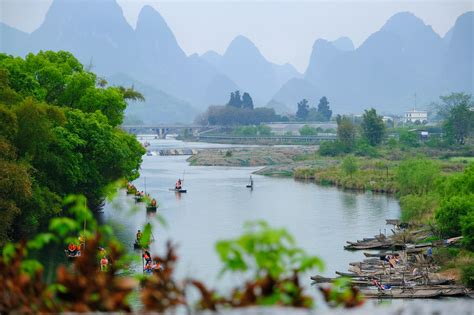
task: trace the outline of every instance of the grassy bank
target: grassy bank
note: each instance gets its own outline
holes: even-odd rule
[[[191,156],[188,160],[190,165],[197,166],[265,166],[290,165],[298,160],[300,156],[314,155],[317,148],[313,147],[294,146],[292,147],[249,147],[221,149],[213,149],[201,150],[195,155]]]

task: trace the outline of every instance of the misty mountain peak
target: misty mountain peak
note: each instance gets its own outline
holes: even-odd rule
[[[436,35],[437,38],[440,38],[439,35],[434,32],[431,26],[425,24],[424,21],[419,18],[410,12],[399,12],[391,17],[385,24],[381,29],[381,31],[391,32],[397,35],[402,38],[410,38],[418,36],[424,33],[426,35]]]
[[[137,29],[140,27],[148,27],[164,29],[162,28],[168,28],[168,26],[163,18],[159,12],[149,5],[145,5],[141,10],[138,17],[137,24]]]
[[[121,8],[115,0],[54,0],[51,5],[46,15],[44,23],[40,28],[64,28],[103,29],[113,29],[117,28],[122,29],[130,25],[126,22]],[[107,18],[103,19],[105,15]]]
[[[152,7],[146,4],[141,10],[137,21],[136,32],[138,41],[141,49],[146,50],[151,54],[155,54],[155,58],[162,58],[166,57],[168,62],[172,59],[176,62],[181,62],[174,57],[183,58],[186,56],[179,46],[173,33],[160,13]]]
[[[354,50],[354,46],[352,41],[349,37],[345,36],[339,38],[334,41],[332,41],[332,44],[338,49],[342,51],[352,51]]]
[[[246,37],[242,35],[237,35],[232,41],[229,45],[225,53],[225,55],[234,54],[255,55],[261,55],[259,50],[258,49],[252,41]]]

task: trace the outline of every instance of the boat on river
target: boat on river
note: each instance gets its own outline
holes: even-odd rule
[[[431,286],[418,286],[411,288],[394,288],[383,290],[377,288],[373,288],[361,289],[361,293],[367,298],[392,299],[396,299],[401,298],[405,299],[422,298],[434,298],[443,297],[464,296],[468,293],[465,287],[452,285],[444,286]]]
[[[187,193],[187,190],[185,189],[170,188],[169,190],[172,191],[179,193]]]
[[[157,206],[147,205],[146,208],[147,211],[154,212],[157,210]]]

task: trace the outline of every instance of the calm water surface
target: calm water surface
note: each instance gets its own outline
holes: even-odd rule
[[[297,244],[311,254],[317,255],[325,261],[326,267],[322,274],[332,276],[336,270],[346,271],[349,262],[362,259],[362,252],[350,252],[342,250],[347,240],[353,240],[376,235],[380,230],[389,229],[385,224],[385,218],[399,218],[399,204],[394,198],[378,194],[346,192],[332,187],[322,187],[309,182],[301,182],[288,178],[276,178],[253,175],[255,189],[251,190],[245,187],[251,173],[260,168],[250,167],[209,167],[189,166],[186,160],[188,156],[145,156],[142,164],[141,177],[134,182],[139,190],[145,190],[158,200],[160,205],[158,211],[166,220],[168,227],[164,228],[156,224],[153,233],[157,241],[151,246],[152,253],[163,253],[166,240],[170,239],[179,245],[178,252],[180,258],[177,270],[178,279],[189,276],[205,281],[209,284],[224,288],[240,283],[238,276],[232,276],[222,279],[216,278],[221,266],[213,246],[217,240],[235,237],[242,233],[243,222],[262,219],[276,227],[284,227],[295,237]],[[104,220],[115,227],[120,240],[132,247],[136,231],[142,227],[150,218],[146,216],[145,206],[141,203],[134,213],[122,209],[134,206],[133,199],[122,191],[112,204],[106,206],[103,216]],[[187,148],[218,147],[219,145],[188,143],[172,140],[151,140],[151,150],[162,148]],[[176,194],[170,191],[178,177],[182,178],[184,173],[184,187],[189,190],[187,194]],[[133,267],[139,272],[141,264]]]

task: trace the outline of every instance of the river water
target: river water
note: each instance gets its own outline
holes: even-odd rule
[[[274,227],[284,227],[294,236],[296,243],[310,254],[318,256],[324,260],[326,267],[320,274],[334,276],[335,270],[346,271],[349,262],[363,259],[362,252],[351,252],[343,250],[346,240],[354,240],[372,236],[391,227],[385,225],[385,218],[398,218],[400,210],[397,200],[391,197],[379,194],[350,192],[331,187],[323,187],[310,182],[295,181],[291,178],[278,178],[253,175],[254,189],[245,188],[251,173],[259,169],[258,167],[213,167],[188,166],[187,156],[144,156],[141,175],[134,183],[141,190],[145,190],[158,200],[160,206],[158,212],[168,222],[165,228],[155,222],[153,233],[156,240],[151,247],[152,253],[163,253],[165,241],[169,239],[178,244],[179,261],[176,274],[178,278],[191,276],[223,290],[240,283],[242,279],[237,276],[217,278],[221,266],[214,248],[216,240],[236,237],[242,233],[243,223],[247,221],[264,220]],[[122,191],[113,202],[106,205],[103,219],[114,227],[119,239],[131,248],[137,231],[152,218],[146,216],[145,204],[134,205],[133,198]],[[174,140],[147,140],[152,143],[149,149],[222,147],[226,146],[198,143],[186,143]],[[179,194],[169,191],[177,179],[183,177],[187,194]],[[137,262],[134,268],[139,273],[142,265]],[[125,210],[135,206],[134,211]]]

